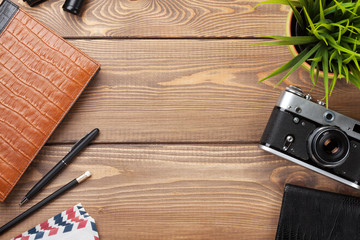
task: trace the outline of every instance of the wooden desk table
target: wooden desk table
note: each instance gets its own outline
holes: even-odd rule
[[[278,88],[272,88],[280,77],[261,83],[256,82],[291,58],[286,46],[255,46],[251,43],[264,41],[259,34],[283,35],[288,8],[277,5],[266,5],[253,9],[258,0],[87,0],[81,16],[75,16],[61,10],[64,0],[50,0],[34,8],[24,5],[23,0],[13,0],[26,10],[102,64],[102,70],[88,87],[23,176],[4,203],[0,204],[0,225],[8,221],[86,170],[93,172],[91,179],[67,193],[0,237],[2,239],[9,239],[66,209],[80,202],[96,221],[101,239],[257,239],[270,240],[275,236],[285,183],[359,196],[358,191],[258,149],[258,143],[273,107],[281,91],[289,84],[301,86],[307,93],[311,87],[308,73],[303,70],[297,71]],[[78,139],[95,127],[100,129],[100,135],[73,163],[31,202],[21,208],[17,205],[30,188],[64,156]],[[360,91],[340,80],[330,101],[330,108],[356,119],[360,119]],[[323,98],[323,87],[320,83],[311,93],[318,99]]]

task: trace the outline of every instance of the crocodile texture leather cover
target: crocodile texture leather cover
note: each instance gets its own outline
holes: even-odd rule
[[[306,188],[290,185],[286,185],[284,193],[280,217],[276,236],[276,240],[323,240],[327,239],[332,240],[351,240],[360,239],[360,198],[343,195]]]
[[[0,133],[0,202],[4,200],[42,147],[90,81],[100,69],[100,65],[21,9],[9,0],[4,0],[0,6]]]

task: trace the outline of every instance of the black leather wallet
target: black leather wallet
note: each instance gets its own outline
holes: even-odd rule
[[[276,236],[276,240],[360,240],[360,200],[359,198],[306,188],[290,185],[286,185],[284,193],[279,222]]]

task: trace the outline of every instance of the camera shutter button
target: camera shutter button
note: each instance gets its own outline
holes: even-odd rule
[[[294,94],[300,97],[305,98],[305,94],[303,92],[301,88],[296,86],[290,85],[290,86],[286,88],[286,91]]]
[[[322,106],[326,106],[326,103],[320,100],[317,100],[317,103]]]

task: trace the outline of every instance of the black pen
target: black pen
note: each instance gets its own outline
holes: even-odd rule
[[[47,197],[35,205],[19,215],[4,225],[0,228],[0,234],[1,234],[20,222],[45,205],[58,197],[67,191],[76,186],[80,183],[84,181],[91,176],[91,174],[88,170],[84,174],[79,177],[75,179],[74,179]]]
[[[96,128],[93,130],[76,143],[75,144],[64,158],[53,167],[35,186],[28,192],[19,205],[21,206],[32,198],[48,183],[64,168],[69,164],[71,163],[75,156],[79,154],[79,152],[85,148],[98,134],[100,129]]]

